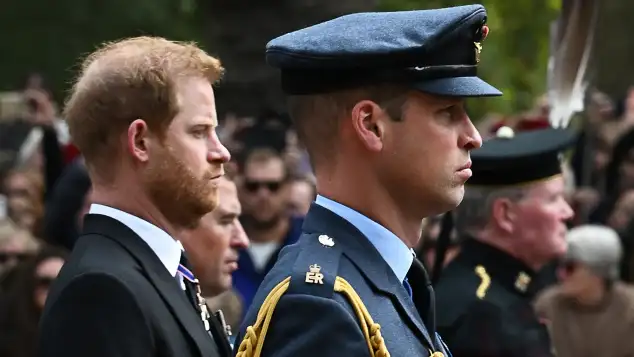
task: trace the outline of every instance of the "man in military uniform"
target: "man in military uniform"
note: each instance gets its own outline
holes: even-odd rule
[[[421,263],[414,258],[411,248],[419,241],[422,219],[455,208],[462,200],[465,181],[471,176],[469,152],[481,146],[481,137],[465,112],[464,97],[497,96],[500,92],[476,76],[481,42],[487,34],[485,9],[480,4],[436,10],[352,14],[281,36],[267,45],[267,63],[281,69],[282,88],[289,96],[289,110],[299,136],[309,152],[317,181],[318,196],[307,214],[299,242],[282,250],[276,264],[261,284],[236,340],[239,357],[272,356],[436,356],[447,355],[446,348],[435,332],[433,292]]]
[[[566,129],[544,129],[516,134],[506,126],[498,131],[497,137],[485,142],[481,148],[472,152],[473,176],[467,184],[464,201],[455,211],[456,227],[462,241],[461,252],[444,270],[435,288],[438,302],[437,327],[455,357],[515,357],[519,356],[534,357],[551,356],[551,348],[546,327],[537,319],[531,304],[535,290],[535,274],[548,263],[564,255],[566,251],[566,223],[574,214],[565,199],[565,190],[561,164],[561,152],[574,142],[574,132]]]

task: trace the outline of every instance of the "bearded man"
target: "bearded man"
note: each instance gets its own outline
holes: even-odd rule
[[[92,204],[83,224],[83,232],[74,246],[73,252],[50,291],[40,325],[39,356],[136,356],[222,356],[224,339],[213,338],[218,323],[199,299],[197,280],[192,274],[180,243],[175,239],[182,230],[195,227],[205,215],[217,206],[217,179],[223,175],[223,165],[231,156],[220,142],[215,130],[217,123],[213,84],[223,72],[220,62],[192,44],[177,43],[160,38],[138,37],[105,45],[87,58],[65,108],[65,115],[73,141],[82,153],[92,184]]]

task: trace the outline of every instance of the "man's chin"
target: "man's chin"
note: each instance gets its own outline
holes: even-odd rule
[[[233,281],[231,273],[227,273],[229,274],[225,274],[224,279],[222,279],[221,293],[226,292],[232,289],[233,285]]]
[[[217,207],[217,201],[206,200],[201,200],[195,204],[186,205],[182,205],[173,208],[176,209],[171,211],[172,213],[170,221],[186,229],[194,229],[199,226],[203,217],[212,211]]]
[[[223,274],[223,276],[219,278],[217,282],[213,284],[208,285],[204,292],[207,298],[212,298],[220,295],[231,290],[232,288],[232,279],[230,273],[229,275]]]
[[[205,213],[208,213],[216,209],[219,203],[219,197],[218,190],[217,188],[213,188],[206,197],[205,204],[203,204],[207,207],[208,211]]]
[[[218,207],[219,201],[217,192],[213,192],[203,197],[201,197],[197,205],[197,212],[201,217],[211,212]]]

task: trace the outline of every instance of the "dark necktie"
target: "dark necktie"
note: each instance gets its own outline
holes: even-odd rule
[[[413,294],[411,285],[410,285],[407,277],[405,277],[403,281],[403,285],[408,294],[411,300],[413,298]]]

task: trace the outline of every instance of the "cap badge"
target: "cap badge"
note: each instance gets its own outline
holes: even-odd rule
[[[520,291],[521,292],[526,292],[527,289],[531,281],[532,280],[530,276],[524,272],[520,272],[517,277],[515,284],[516,289]]]
[[[477,65],[480,61],[480,55],[482,50],[482,46],[481,42],[485,40],[488,35],[489,31],[489,30],[488,26],[484,25],[483,25],[480,30],[480,39],[478,42],[474,42],[475,48],[475,57],[476,63]]]
[[[513,129],[507,126],[501,126],[496,132],[496,137],[498,138],[505,139],[509,139],[513,138],[515,134]]]
[[[479,64],[480,62],[480,55],[482,48],[482,46],[480,42],[476,42],[474,43],[475,47],[475,56],[476,64]]]

